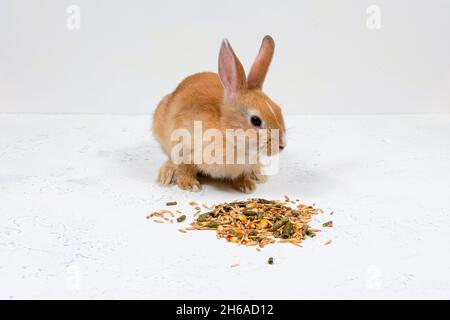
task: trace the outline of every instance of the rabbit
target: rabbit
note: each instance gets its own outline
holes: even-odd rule
[[[177,184],[181,189],[192,191],[200,191],[202,187],[197,177],[202,175],[231,182],[232,186],[239,191],[247,193],[254,191],[257,183],[265,182],[266,178],[261,162],[251,163],[194,163],[190,161],[174,161],[172,153],[175,143],[172,137],[175,131],[180,129],[192,133],[195,121],[200,121],[204,130],[211,129],[224,133],[228,129],[240,129],[245,130],[252,129],[259,133],[261,129],[266,129],[271,132],[274,128],[278,130],[277,144],[275,148],[271,148],[273,141],[270,137],[262,147],[270,155],[276,155],[286,147],[285,126],[281,108],[262,91],[263,84],[274,53],[275,43],[271,36],[265,36],[263,40],[258,54],[247,77],[241,63],[234,52],[228,40],[223,40],[220,50],[218,62],[218,73],[208,72],[203,72],[191,75],[184,79],[173,92],[164,97],[158,105],[153,116],[152,127],[153,134],[169,158],[160,169],[157,181],[163,185]],[[188,145],[187,154],[204,151],[205,146],[201,146],[202,150],[196,150],[196,143],[192,146]],[[223,151],[218,149],[214,152]]]

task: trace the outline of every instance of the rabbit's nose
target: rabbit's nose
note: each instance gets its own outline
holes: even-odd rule
[[[286,147],[283,145],[279,145],[279,148],[280,152]]]

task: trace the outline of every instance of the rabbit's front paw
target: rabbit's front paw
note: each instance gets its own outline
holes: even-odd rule
[[[172,163],[173,162],[169,160],[160,168],[159,173],[157,180],[160,184],[166,186],[172,184],[173,182],[175,171],[175,165]]]
[[[234,180],[233,181],[233,187],[239,191],[246,193],[250,193],[254,191],[256,187],[256,183],[253,179],[246,175],[241,175],[243,176],[240,176]]]
[[[202,188],[200,182],[196,179],[192,177],[185,176],[183,177],[178,177],[177,180],[177,184],[181,189],[194,192],[198,192],[201,191]]]

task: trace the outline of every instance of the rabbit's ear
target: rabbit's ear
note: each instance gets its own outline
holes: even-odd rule
[[[271,36],[268,35],[264,37],[260,50],[250,71],[248,77],[247,81],[249,89],[261,89],[272,59],[274,53],[275,45],[274,41]]]
[[[235,97],[236,93],[240,90],[247,88],[247,83],[244,69],[243,69],[242,65],[227,40],[223,40],[219,55],[219,76],[225,90],[225,98],[230,98]]]

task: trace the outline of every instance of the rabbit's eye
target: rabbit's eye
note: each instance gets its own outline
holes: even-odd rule
[[[262,121],[260,117],[256,116],[251,116],[250,120],[252,125],[256,127],[261,127],[262,123]]]

